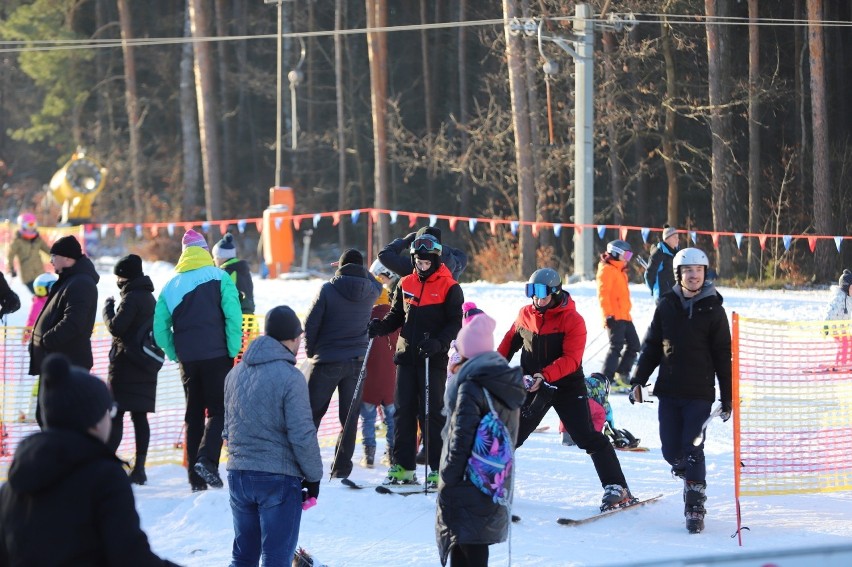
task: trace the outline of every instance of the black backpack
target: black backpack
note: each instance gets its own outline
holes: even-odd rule
[[[130,342],[125,342],[125,352],[128,358],[135,364],[145,370],[156,373],[161,369],[165,361],[165,353],[155,342],[153,334],[153,319],[145,324],[141,325]]]

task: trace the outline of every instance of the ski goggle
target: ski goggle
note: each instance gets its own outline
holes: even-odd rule
[[[533,297],[542,298],[553,293],[555,289],[541,283],[526,283],[525,286],[525,291],[526,297],[531,298]]]
[[[423,236],[412,241],[411,250],[412,254],[420,251],[424,251],[428,253],[439,253],[443,250],[441,245],[433,236]]]
[[[626,262],[630,261],[633,255],[632,251],[624,251],[622,255],[622,259]]]

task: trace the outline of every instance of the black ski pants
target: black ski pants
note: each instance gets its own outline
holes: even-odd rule
[[[594,429],[589,408],[585,381],[583,377],[559,380],[556,384],[557,388],[547,403],[534,405],[535,411],[529,412],[530,404],[538,392],[528,393],[526,402],[522,408],[516,447],[520,447],[527,438],[538,426],[551,407],[555,409],[566,430],[579,448],[585,450],[591,457],[602,486],[614,484],[628,487],[614,448],[604,434]]]
[[[489,546],[486,544],[455,544],[450,551],[450,567],[488,567],[489,551]]]
[[[611,383],[616,372],[624,376],[628,382],[633,365],[637,358],[640,347],[640,341],[633,322],[625,320],[617,320],[612,322],[607,329],[609,338],[610,346],[604,361],[601,373],[605,375]]]
[[[423,417],[424,432],[428,437],[428,464],[431,470],[438,471],[442,446],[441,434],[446,418],[442,413],[446,379],[446,356],[443,364],[431,362],[429,370],[429,418],[427,423],[425,401],[426,379],[426,366],[420,363],[416,366],[404,365],[397,366],[397,377],[394,401],[395,408],[394,421],[394,443],[393,450],[394,462],[408,470],[415,470],[416,465],[418,417]]]
[[[661,451],[664,458],[673,468],[684,472],[686,480],[690,482],[706,482],[706,467],[704,451],[704,436],[701,430],[703,423],[710,416],[712,401],[658,396],[658,414]],[[692,442],[701,434],[701,443],[696,447]]]
[[[183,385],[186,401],[185,421],[186,425],[186,449],[190,472],[199,457],[207,457],[214,465],[218,466],[223,443],[222,434],[224,427],[224,387],[225,377],[233,366],[233,359],[229,357],[218,357],[212,359],[180,363],[181,378]]]

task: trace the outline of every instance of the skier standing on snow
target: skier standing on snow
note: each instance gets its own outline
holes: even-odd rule
[[[828,305],[823,320],[828,321],[847,321],[852,319],[852,302],[850,302],[850,285],[852,285],[852,271],[845,269],[839,279],[838,286],[832,288],[832,296]],[[835,360],[835,370],[848,370],[852,364],[852,339],[847,332],[840,333],[825,325],[825,336],[833,336],[838,343],[838,348]]]
[[[513,444],[517,437],[519,420],[519,409],[526,398],[520,368],[508,366],[507,360],[494,351],[495,321],[481,310],[476,314],[467,316],[454,342],[459,356],[454,373],[447,382],[444,403],[447,420],[442,432],[443,448],[440,463],[440,480],[437,500],[436,533],[441,564],[446,565],[448,556],[453,567],[488,567],[489,545],[507,541],[510,518],[509,509],[511,502],[512,470],[502,479],[506,492],[506,502],[499,503],[483,492],[469,479],[467,468],[481,418],[491,410],[484,391],[488,391],[495,411],[508,430]]]
[[[388,472],[386,484],[416,484],[416,444],[418,416],[430,416],[424,426],[428,440],[428,463],[431,470],[426,479],[427,486],[436,487],[441,447],[441,433],[445,420],[441,413],[446,380],[447,353],[449,346],[461,327],[463,291],[441,259],[442,244],[424,228],[419,230],[411,245],[410,252],[415,264],[414,272],[402,278],[396,291],[390,312],[382,319],[371,319],[368,329],[370,337],[384,336],[401,327],[394,360],[397,365],[394,426],[395,432],[393,463]],[[427,358],[429,373],[429,398],[425,400]]]
[[[34,293],[33,282],[44,270],[44,262],[41,253],[50,254],[50,250],[48,246],[38,233],[38,223],[35,215],[31,213],[23,213],[16,219],[19,229],[7,251],[7,264],[10,277],[14,278],[18,274],[14,268],[14,258],[18,259],[21,280],[31,293]]]
[[[328,408],[333,394],[337,389],[339,402],[338,415],[342,429],[335,444],[335,457],[331,469],[331,478],[347,478],[353,469],[352,459],[357,433],[357,418],[360,407],[361,394],[356,390],[368,345],[367,327],[373,306],[381,291],[381,285],[364,267],[362,254],[354,249],[347,249],[340,257],[337,270],[329,282],[324,283],[311,306],[305,321],[305,353],[314,362],[307,378],[314,425],[317,429]]]
[[[677,229],[666,224],[663,229],[660,242],[652,247],[649,261],[644,275],[644,279],[650,290],[657,304],[659,304],[662,296],[672,288],[675,283],[672,266],[673,259],[678,250],[679,238]]]
[[[522,409],[517,444],[518,448],[539,424],[551,406],[555,409],[570,436],[578,446],[590,455],[604,490],[601,511],[630,504],[634,499],[628,487],[614,448],[604,434],[594,429],[591,419],[582,361],[587,335],[585,323],[569,293],[562,289],[561,279],[555,270],[543,268],[533,272],[524,288],[532,304],[522,307],[515,321],[503,338],[497,351],[508,360],[520,349],[522,372],[532,378],[525,403]]]
[[[661,449],[664,458],[671,466],[673,475],[684,480],[684,495],[686,526],[690,533],[699,533],[704,527],[706,492],[706,469],[702,425],[710,415],[716,392],[715,381],[719,384],[723,422],[730,418],[732,410],[732,388],[731,335],[721,297],[713,285],[705,285],[705,275],[709,267],[709,260],[704,252],[696,248],[686,248],[677,253],[673,262],[676,286],[662,297],[645,336],[637,370],[632,380],[631,402],[642,402],[642,390],[655,368],[660,367],[653,394],[659,399],[658,413]],[[702,443],[695,447],[694,441],[700,434]]]

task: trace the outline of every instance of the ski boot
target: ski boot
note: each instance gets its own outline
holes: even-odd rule
[[[575,446],[576,444],[569,433],[566,431],[562,433],[562,445],[565,446]]]
[[[129,475],[129,479],[131,483],[139,485],[143,485],[147,483],[147,478],[144,466],[136,464],[132,470]]]
[[[381,460],[381,464],[388,466],[394,464],[393,455],[393,446],[389,444],[386,448]]]
[[[426,486],[427,490],[437,490],[439,478],[439,474],[437,470],[431,470],[428,474],[426,478]]]
[[[415,484],[419,484],[414,470],[405,470],[400,464],[394,464],[389,468],[385,481],[381,484],[386,485]]]
[[[602,498],[602,503],[599,510],[603,512],[617,508],[625,507],[635,503],[636,499],[630,493],[629,489],[620,485],[613,484],[604,486],[604,494]]]
[[[364,446],[364,455],[360,462],[361,466],[367,468],[373,468],[374,464],[376,448],[375,446],[370,447]]]
[[[204,480],[207,485],[213,488],[223,488],[223,482],[218,472],[218,467],[205,456],[200,456],[196,462],[193,468],[196,474]]]
[[[706,500],[706,482],[695,482],[684,480],[684,513],[686,520],[686,527],[689,533],[694,534],[700,533],[704,528],[704,519],[706,512],[704,505]]]

